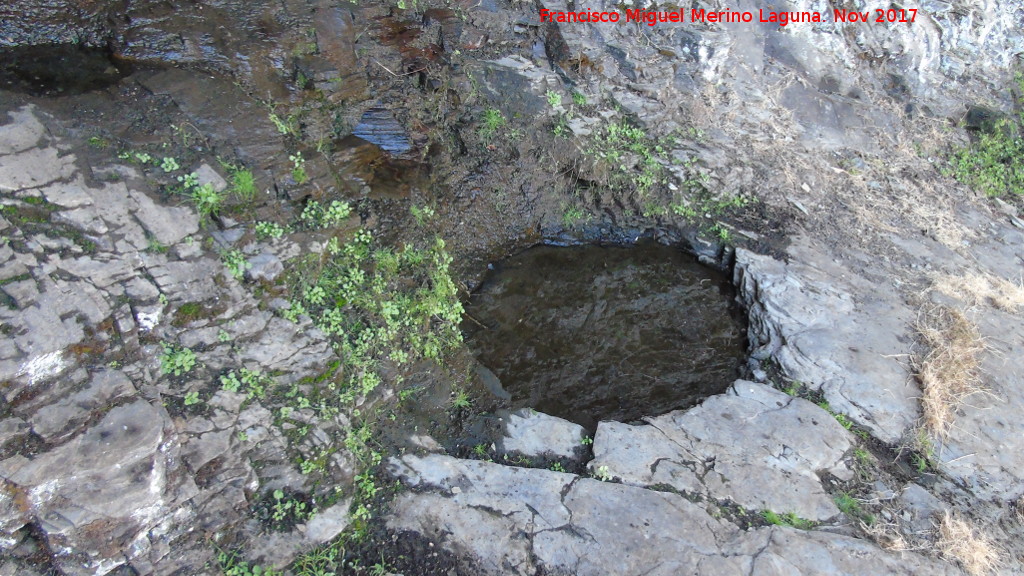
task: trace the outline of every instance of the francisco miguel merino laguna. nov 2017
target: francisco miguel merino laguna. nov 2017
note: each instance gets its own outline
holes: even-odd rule
[[[662,11],[635,9],[627,9],[622,13],[615,11],[558,11],[539,9],[540,22],[577,23],[597,22],[614,23],[645,23],[651,26],[661,23],[747,23],[752,22],[775,23],[782,27],[792,23],[804,23],[827,22],[827,13],[812,11],[774,11],[758,10],[756,20],[753,12],[728,10],[713,11],[702,9],[681,9]],[[917,19],[918,9],[878,9],[860,12],[856,11],[835,9],[832,13],[832,21],[838,23],[912,23]]]

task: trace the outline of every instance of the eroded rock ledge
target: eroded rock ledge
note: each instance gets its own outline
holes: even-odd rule
[[[737,574],[955,574],[949,565],[911,553],[889,554],[862,540],[825,532],[806,532],[778,526],[745,532],[727,521],[712,517],[706,509],[682,496],[545,470],[514,468],[486,462],[458,460],[441,454],[424,457],[410,456],[392,460],[393,472],[417,492],[399,495],[389,525],[426,534],[476,560],[479,573],[496,575],[573,574],[578,576],[615,574],[700,575]]]

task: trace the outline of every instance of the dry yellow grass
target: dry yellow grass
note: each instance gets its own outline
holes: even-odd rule
[[[959,562],[964,569],[973,576],[979,576],[992,573],[1001,565],[1001,552],[992,540],[967,521],[946,511],[939,520],[937,549],[943,557]]]
[[[981,382],[978,374],[979,356],[984,349],[984,345],[975,327],[959,310],[944,306],[934,306],[921,311],[917,324],[917,329],[926,348],[925,353],[916,355],[913,359],[916,376],[922,386],[922,399],[923,423],[926,429],[941,439],[948,434],[952,426],[956,411],[967,396],[982,390]]]
[[[862,522],[860,526],[863,531],[882,548],[890,551],[897,552],[907,551],[912,549],[911,545],[895,523],[876,522],[872,524],[868,524]]]
[[[980,274],[969,276],[958,276],[942,275],[934,278],[934,288],[944,294],[961,300],[969,305],[990,304],[1000,309],[1012,312],[1024,304],[1024,286],[987,274]]]

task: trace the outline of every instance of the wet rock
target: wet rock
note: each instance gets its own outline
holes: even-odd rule
[[[214,169],[208,164],[204,163],[199,168],[194,171],[197,177],[197,181],[199,185],[211,185],[215,191],[220,192],[226,189],[228,185],[227,181]]]
[[[809,401],[791,397],[765,385],[740,380],[726,394],[711,397],[694,409],[647,419],[649,426],[631,426],[614,422],[601,422],[594,439],[594,460],[587,466],[597,474],[620,478],[624,483],[645,486],[667,485],[681,491],[732,500],[749,509],[765,509],[783,513],[790,512],[812,520],[825,520],[839,513],[818,477],[826,471],[846,480],[852,476],[841,460],[851,445],[851,436],[831,415]]]
[[[0,126],[0,156],[21,152],[37,146],[46,134],[45,127],[35,116],[33,111],[34,106],[30,105],[8,113],[11,121]]]
[[[284,270],[284,266],[278,257],[273,254],[264,252],[252,257],[248,259],[250,266],[246,271],[246,275],[252,280],[259,281],[273,282]]]
[[[166,414],[142,400],[128,405],[114,408],[95,425],[63,446],[30,460],[17,456],[0,462],[0,478],[7,482],[9,490],[29,504],[20,521],[37,525],[54,554],[54,560],[66,574],[105,573],[129,560],[133,549],[129,545],[171,515],[174,509],[195,494],[195,485],[183,475],[171,426]]]
[[[166,246],[174,245],[190,235],[198,231],[198,218],[193,210],[183,207],[174,207],[158,205],[145,194],[133,191],[128,193],[137,205],[134,215],[157,241]]]
[[[58,442],[68,435],[74,433],[78,427],[85,423],[97,412],[135,394],[135,388],[122,372],[115,370],[104,370],[95,374],[88,386],[76,393],[65,397],[56,402],[42,407],[30,419],[33,431],[50,444]]]
[[[352,134],[377,146],[394,156],[400,156],[411,150],[412,144],[404,128],[399,124],[390,110],[382,108],[371,108],[364,113],[358,125],[353,129]]]
[[[478,363],[474,365],[474,371],[479,377],[485,388],[498,398],[507,401],[512,399],[511,394],[504,389],[500,381],[494,373],[490,369]]]
[[[521,409],[504,415],[504,436],[499,442],[499,450],[508,453],[515,453],[532,458],[575,458],[582,449],[582,442],[586,434],[585,428],[566,420],[528,409]]]

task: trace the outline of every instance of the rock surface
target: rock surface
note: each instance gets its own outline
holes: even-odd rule
[[[627,484],[648,487],[670,487],[684,493],[734,501],[745,508],[790,513],[815,521],[826,520],[839,512],[818,476],[827,473],[847,481],[853,475],[842,460],[852,446],[850,434],[828,413],[806,400],[791,397],[770,387],[746,381],[737,381],[726,394],[714,396],[689,411],[672,413],[648,419],[647,426],[632,426],[614,422],[601,422],[594,438],[594,459],[588,465],[592,473],[618,479]]]
[[[581,451],[586,431],[582,426],[559,418],[528,409],[521,409],[507,414],[504,419],[504,435],[498,448],[502,452],[519,454],[527,457],[556,458],[574,459]]]
[[[698,225],[748,246],[735,252],[734,279],[750,318],[751,377],[691,411],[652,417],[645,426],[603,422],[596,433],[590,472],[622,483],[435,455],[394,458],[390,467],[412,491],[400,493],[386,522],[395,530],[413,530],[458,553],[463,574],[955,574],[955,563],[935,560],[934,516],[951,509],[967,514],[1006,551],[1002,573],[1023,573],[1024,385],[1017,360],[1024,345],[1020,303],[1012,301],[1024,253],[1019,203],[984,200],[941,174],[947,143],[968,141],[958,124],[966,111],[1014,112],[1009,85],[1024,46],[1022,2],[910,1],[921,13],[914,25],[690,23],[684,26],[539,23],[535,5],[486,2],[422,12],[374,2],[78,2],[73,13],[54,0],[25,0],[0,8],[3,67],[24,47],[55,42],[103,47],[101,75],[118,79],[123,62],[159,64],[120,86],[108,83],[68,104],[7,91],[13,71],[3,68],[0,133],[0,574],[169,574],[213,572],[211,540],[226,538],[247,558],[278,567],[349,526],[346,497],[311,521],[272,532],[257,518],[260,503],[278,487],[307,495],[336,480],[344,489],[356,471],[349,453],[339,447],[320,487],[295,466],[342,445],[349,422],[341,417],[318,420],[305,441],[292,445],[279,425],[281,407],[220,386],[219,377],[234,370],[264,371],[285,389],[317,376],[336,359],[328,340],[305,319],[293,324],[276,315],[225,269],[218,251],[239,248],[249,260],[247,280],[269,290],[295,259],[322,249],[309,238],[255,241],[242,224],[210,221],[152,184],[153,167],[103,149],[114,141],[157,143],[133,124],[157,107],[177,109],[174,138],[204,157],[193,166],[219,190],[228,184],[215,161],[224,153],[255,172],[259,200],[304,202],[308,196],[360,198],[360,216],[399,227],[375,202],[406,212],[408,201],[432,206],[468,270],[545,237],[571,237],[570,208],[591,207],[600,220],[581,235],[634,239],[644,230],[681,238],[682,188],[706,191],[711,204],[750,199],[746,219],[695,210]],[[986,389],[957,408],[953,428],[934,442],[924,474],[906,461],[919,454],[920,396],[911,358],[920,349],[913,325],[924,307],[934,302],[962,308],[986,342],[979,373]],[[552,124],[565,118],[567,129],[578,136],[599,135],[614,120],[673,141],[663,162],[670,192],[660,197],[609,193],[576,142],[551,137]],[[846,465],[882,457],[890,476],[866,483],[885,505],[879,525],[901,527],[923,554],[884,552],[837,510],[834,496],[863,487]],[[570,453],[582,431],[536,415],[511,419],[504,449],[539,455]],[[771,510],[823,521],[816,530],[744,525],[727,515],[728,506]],[[196,367],[180,375],[162,374],[164,343],[196,351]],[[283,142],[304,148],[313,187],[296,187]],[[859,440],[824,409],[775,389],[801,386],[855,425]],[[480,117],[501,110],[510,129],[489,142],[480,137]],[[287,104],[310,100],[330,119],[290,118]],[[134,103],[91,116],[79,111],[116,94]],[[546,9],[603,10],[601,2],[550,0]],[[990,288],[951,294],[936,287],[952,277]],[[705,9],[759,10],[774,3],[713,1]],[[694,248],[707,263],[729,260],[717,241]],[[353,131],[415,166],[390,164],[377,146],[354,146]],[[805,0],[786,7],[830,12],[836,3]],[[421,431],[416,444],[439,452],[445,448]],[[889,9],[889,3],[867,0],[862,10]],[[281,208],[267,203],[258,217]]]
[[[893,574],[955,574],[950,567],[912,553],[890,554],[860,540],[823,532],[805,532],[775,526],[746,532],[727,522],[711,517],[705,509],[681,496],[543,470],[512,468],[490,463],[458,460],[441,454],[424,457],[408,456],[390,461],[392,469],[413,491],[400,495],[393,505],[392,527],[428,534],[479,563],[474,567],[480,574],[525,575],[540,572],[585,575],[627,574],[851,574],[880,573]]]
[[[27,105],[4,115],[0,178],[4,205],[18,226],[6,222],[0,266],[12,273],[0,288],[10,304],[0,308],[6,336],[0,346],[0,376],[5,419],[0,420],[0,539],[5,547],[42,547],[63,575],[107,574],[127,567],[143,575],[203,570],[214,554],[204,535],[245,526],[259,492],[275,485],[309,489],[287,454],[287,443],[268,410],[240,394],[210,389],[219,371],[247,366],[275,372],[286,382],[317,374],[332,354],[324,336],[259,310],[256,299],[234,284],[217,255],[192,244],[201,227],[193,208],[167,205],[153,197],[142,179],[92,185],[82,174],[79,157],[62,151],[61,124]],[[306,531],[291,535],[291,554],[333,538],[347,523],[344,502],[341,511],[329,511]],[[183,377],[161,374],[162,342],[196,349],[195,367]],[[188,308],[201,310],[201,317],[181,328],[175,319]],[[35,221],[37,206],[44,206],[52,237],[41,234],[43,223]],[[182,398],[194,390],[205,401],[193,412]],[[11,565],[19,573],[32,573],[20,560]],[[274,562],[288,559],[278,551]]]

